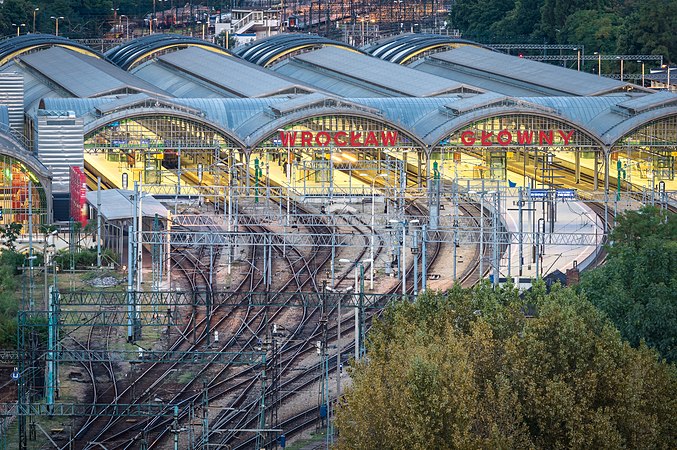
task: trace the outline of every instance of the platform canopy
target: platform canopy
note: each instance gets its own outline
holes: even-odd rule
[[[651,90],[638,85],[561,67],[554,65],[513,56],[483,48],[466,45],[431,55],[413,62],[409,67],[461,83],[470,83],[483,89],[511,96],[597,96],[630,92],[652,92]]]
[[[136,76],[177,97],[190,98],[254,98],[293,93],[313,93],[313,89],[278,75],[273,72],[239,58],[216,53],[199,47],[189,47],[159,56],[138,66],[130,71]]]
[[[128,190],[109,189],[100,191],[101,213],[102,217],[107,221],[124,221],[134,218],[134,203],[133,199],[134,191]],[[169,211],[159,201],[149,194],[143,194],[141,204],[143,217],[147,217],[154,218],[156,214],[163,219],[167,219]],[[95,208],[97,205],[97,191],[92,191],[87,193],[87,202]]]

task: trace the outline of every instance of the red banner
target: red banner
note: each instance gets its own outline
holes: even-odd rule
[[[79,222],[84,226],[87,224],[88,218],[88,213],[86,201],[87,186],[86,183],[86,176],[81,168],[77,166],[71,166],[70,171],[70,215],[73,220]]]

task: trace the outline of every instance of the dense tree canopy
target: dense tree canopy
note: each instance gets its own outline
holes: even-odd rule
[[[102,37],[105,32],[109,30],[114,23],[114,18],[123,14],[132,17],[143,18],[145,14],[151,12],[153,7],[153,0],[64,0],[42,1],[20,0],[5,0],[0,7],[0,30],[3,35],[15,35],[19,24],[21,34],[33,31],[33,13],[35,8],[39,8],[35,15],[36,23],[36,32],[49,33],[55,33],[55,20],[50,17],[64,17],[59,22],[59,34],[74,38],[85,38]]]
[[[629,211],[618,216],[618,222],[610,237],[612,243],[605,265],[582,276],[581,288],[592,302],[607,314],[623,335],[635,347],[643,340],[650,346],[656,348],[668,361],[677,362],[677,215],[654,207],[646,207],[639,211]]]
[[[677,439],[677,375],[675,367],[659,361],[655,352],[645,346],[635,349],[622,340],[617,330],[592,304],[569,289],[555,289],[547,295],[542,285],[527,299],[534,317],[525,318],[525,304],[511,287],[494,291],[486,285],[469,291],[456,288],[446,294],[427,294],[413,304],[403,303],[388,311],[383,320],[375,326],[368,343],[368,362],[359,362],[352,371],[353,385],[347,391],[337,414],[339,449],[405,448],[409,449],[452,448],[672,448]]]
[[[677,56],[677,40],[674,36],[674,31],[677,27],[677,0],[646,0],[642,1],[612,0],[457,0],[452,8],[450,16],[450,26],[461,30],[466,37],[486,42],[522,42],[574,44],[583,44],[589,55],[595,51],[617,54],[650,54],[663,55],[671,61]]]

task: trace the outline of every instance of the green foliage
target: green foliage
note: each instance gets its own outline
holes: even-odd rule
[[[16,292],[20,290],[19,268],[26,263],[26,255],[12,251],[4,250],[0,254],[0,349],[13,349],[16,347],[17,325],[18,300]]]
[[[36,31],[51,34],[55,32],[55,21],[50,17],[64,17],[59,22],[59,34],[72,38],[91,38],[100,37],[112,27],[115,15],[112,8],[117,8],[117,16],[124,15],[141,18],[152,11],[154,2],[150,0],[135,1],[131,0],[55,0],[51,1],[5,0],[0,6],[0,29],[4,35],[16,35],[16,27],[10,24],[26,24],[21,29],[21,34],[32,32],[34,7],[40,8],[36,13]]]
[[[74,257],[75,269],[87,269],[96,266],[97,260],[97,250],[93,246],[92,248],[79,250],[74,253]],[[71,254],[72,253],[65,249],[59,251],[54,257],[55,264],[64,270],[69,270],[71,262]],[[111,249],[102,249],[102,259],[113,260],[115,256]]]
[[[677,41],[674,37],[674,31],[677,27],[677,0],[647,0],[643,2],[611,0],[459,0],[453,5],[450,16],[450,27],[460,29],[466,37],[484,42],[524,42],[584,45],[588,55],[595,51],[619,54],[661,54],[671,61],[677,54]]]
[[[642,345],[636,350],[623,341],[614,326],[592,305],[570,289],[556,288],[547,294],[541,285],[523,302],[512,287],[493,290],[483,285],[473,290],[456,288],[444,294],[425,294],[414,304],[402,303],[390,309],[382,320],[376,323],[367,343],[368,361],[358,362],[351,371],[352,381],[338,410],[339,449],[521,448],[671,448],[677,438],[677,376],[675,367],[659,361],[655,352]],[[524,313],[527,303],[537,314],[527,320]]]
[[[2,244],[13,253],[16,249],[16,241],[20,235],[22,227],[22,224],[16,223],[12,223],[2,226],[0,224],[0,235],[2,240]]]
[[[636,347],[643,341],[648,345],[658,350],[663,357],[672,362],[677,361],[677,305],[675,293],[677,289],[677,240],[676,215],[653,207],[646,207],[638,211],[629,211],[619,215],[617,224],[610,236],[612,243],[605,265],[584,274],[580,286],[592,303],[604,311],[619,329],[623,337]]]

